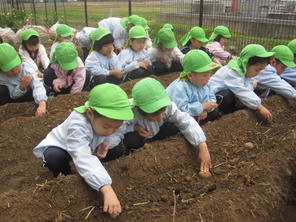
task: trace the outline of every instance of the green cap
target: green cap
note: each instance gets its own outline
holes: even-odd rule
[[[98,28],[94,29],[94,30],[90,32],[89,37],[93,43],[94,42],[97,41],[101,39],[105,36],[109,34],[111,34],[109,30],[105,28]]]
[[[296,67],[296,64],[294,62],[294,55],[293,53],[288,46],[282,45],[277,45],[279,46],[275,46],[271,51],[275,53],[274,56],[277,59],[286,66],[289,67]]]
[[[39,34],[36,30],[32,29],[27,29],[23,31],[22,31],[20,35],[20,39],[23,41],[25,41],[29,39],[30,37],[35,36],[39,36]]]
[[[168,24],[164,24],[162,28],[170,29],[173,30],[174,28],[172,24],[166,23]]]
[[[136,83],[132,89],[132,93],[134,106],[137,106],[142,110],[147,113],[153,113],[159,110],[164,107],[171,105],[171,101],[168,96],[165,89],[161,83],[155,79],[151,78],[145,78]]]
[[[143,27],[141,26],[135,26],[131,28],[128,34],[128,38],[131,39],[146,38],[147,38],[147,33]]]
[[[208,54],[201,50],[190,50],[185,56],[182,63],[183,69],[184,71],[180,73],[179,77],[181,78],[186,76],[188,73],[193,72],[206,72],[214,69],[220,67],[220,65],[212,61],[208,55]]]
[[[293,53],[294,54],[296,54],[296,39],[293,40],[288,43],[288,46]]]
[[[64,24],[59,24],[56,30],[57,36],[67,37],[71,36],[75,35],[74,34],[72,30],[68,25]]]
[[[143,23],[142,17],[141,17],[137,15],[132,15],[127,18],[122,18],[120,21],[121,25],[125,28],[129,27],[128,26],[128,24],[132,24],[136,26],[137,25],[142,25]]]
[[[226,26],[217,26],[214,30],[214,31],[211,36],[210,35],[209,41],[212,41],[216,39],[218,35],[219,36],[220,35],[224,37],[225,38],[231,38],[231,34],[229,30]]]
[[[258,57],[265,58],[272,57],[274,54],[274,52],[267,52],[264,47],[258,44],[250,44],[245,47],[242,50],[239,58],[231,59],[227,66],[231,69],[237,72],[237,73],[241,75],[245,75],[246,73],[246,69],[248,62],[251,57]]]
[[[132,120],[134,116],[126,93],[118,86],[110,83],[107,83],[98,85],[91,90],[89,94],[89,98],[87,102],[82,106],[73,109],[80,113],[85,113],[88,108],[92,108],[98,113],[108,118],[119,120]]]
[[[209,41],[206,37],[205,34],[204,29],[200,27],[196,26],[197,27],[194,27],[187,33],[181,38],[180,42],[182,46],[185,46],[188,42],[192,38],[197,40],[203,43],[205,43]]]
[[[0,43],[0,68],[3,72],[7,72],[19,65],[21,64],[21,60],[18,54],[14,48],[10,44],[6,43],[2,43],[1,45]]]
[[[62,42],[58,44],[54,53],[50,61],[50,65],[51,64],[57,61],[64,70],[70,70],[74,69],[78,67],[78,63],[77,58],[78,54],[76,49],[73,43],[69,42]]]
[[[146,19],[141,17],[141,26],[146,30],[150,29],[149,28],[148,23]]]
[[[153,46],[153,47],[157,48],[158,46],[158,44],[162,44],[164,48],[170,49],[175,47],[177,46],[177,42],[174,34],[172,30],[164,28],[163,28],[159,30],[154,41]]]

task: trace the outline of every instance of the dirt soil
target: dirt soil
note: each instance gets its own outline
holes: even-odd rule
[[[264,103],[271,110],[274,117],[272,123],[266,123],[259,120],[252,111],[243,110],[224,116],[218,120],[203,126],[211,154],[214,167],[213,172],[214,176],[208,179],[202,179],[197,176],[199,165],[194,154],[194,149],[188,145],[181,134],[168,139],[147,144],[142,148],[130,155],[104,164],[113,179],[113,186],[117,193],[123,207],[123,213],[115,219],[103,214],[99,194],[88,186],[78,174],[53,178],[49,170],[42,167],[42,161],[33,156],[32,150],[47,134],[50,130],[62,122],[69,114],[73,108],[84,103],[87,97],[86,93],[67,95],[51,98],[48,104],[48,115],[39,118],[33,117],[35,107],[33,103],[9,104],[0,107],[0,222],[23,221],[27,222],[98,221],[176,222],[243,221],[290,222],[295,221],[296,215],[295,195],[296,187],[296,116],[295,107],[291,107],[282,97],[274,96]],[[177,72],[163,77],[157,77],[165,86],[177,77]],[[136,80],[121,85],[129,93]],[[254,146],[245,146],[250,141]]]

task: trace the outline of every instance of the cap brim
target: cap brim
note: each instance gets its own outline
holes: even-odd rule
[[[290,61],[286,61],[280,60],[285,66],[290,67],[296,67],[296,64],[294,62]]]
[[[15,67],[21,64],[21,60],[19,56],[16,57],[16,58],[12,60],[4,66],[3,65],[2,70],[3,72],[7,72],[9,71]]]
[[[197,39],[197,40],[203,43],[206,43],[210,41],[206,38],[201,38]]]
[[[170,101],[169,97],[165,97],[165,98],[160,99],[154,102],[143,106],[139,106],[141,110],[142,110],[147,113],[153,113],[159,110],[164,107],[171,105],[171,99]]]
[[[69,37],[74,35],[74,33],[72,32],[68,32],[70,33],[65,33],[60,35],[60,36],[65,37]]]
[[[271,57],[276,53],[272,52],[267,52],[263,53],[255,56],[263,58]]]
[[[168,49],[175,48],[177,46],[177,42],[173,41],[175,42],[163,43],[162,43],[165,48]]]
[[[206,72],[220,67],[221,65],[218,64],[214,62],[211,62],[211,63],[198,69],[191,71],[194,72]],[[179,76],[181,78],[185,77],[189,72],[190,71],[184,71],[180,73]]]
[[[78,67],[78,63],[76,58],[74,61],[64,64],[61,64],[59,61],[60,66],[65,70],[70,70],[74,69]]]

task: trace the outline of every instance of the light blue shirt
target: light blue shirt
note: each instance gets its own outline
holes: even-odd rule
[[[206,141],[205,135],[202,129],[194,118],[187,113],[180,111],[173,102],[170,106],[166,107],[164,114],[164,118],[160,121],[151,121],[146,118],[140,114],[137,110],[134,110],[134,114],[135,116],[134,120],[126,121],[124,122],[122,127],[114,135],[118,139],[113,138],[118,144],[120,140],[119,138],[123,138],[126,133],[134,131],[134,126],[137,125],[142,126],[145,130],[153,132],[147,139],[154,137],[159,131],[161,126],[166,122],[170,122],[175,124],[190,144],[197,147],[201,143]]]
[[[139,68],[138,62],[141,61],[148,61],[151,66],[151,63],[150,56],[148,53],[146,49],[144,49],[140,51],[135,51],[130,48],[130,47],[121,51],[118,56],[118,60],[119,60],[122,72],[125,74]]]
[[[280,77],[288,82],[295,87],[296,87],[296,67],[289,67],[287,68],[286,68],[282,74],[281,73]]]
[[[86,68],[90,73],[92,76],[101,75],[109,75],[109,70],[120,70],[120,65],[118,59],[118,57],[114,52],[112,58],[110,58],[96,51],[92,51],[88,56],[86,59],[85,64]]]
[[[244,105],[253,110],[256,110],[261,103],[261,99],[254,93],[253,84],[252,86],[253,80],[253,79],[244,75],[243,76],[231,69],[227,66],[225,66],[221,68],[210,78],[209,83],[213,90],[215,94],[220,91],[223,90],[227,89],[231,90],[234,94]]]
[[[202,105],[202,103],[212,101],[216,102],[216,98],[214,93],[211,89],[210,85],[208,84],[201,88],[195,85],[194,85],[189,81],[185,80],[181,80],[178,78],[169,85],[166,90],[170,98],[177,106],[181,111],[188,113],[192,116],[198,116],[204,111]]]
[[[92,27],[84,27],[83,29],[76,34],[76,38],[80,46],[81,47],[85,47],[89,49],[92,47],[92,43],[89,37],[90,32],[96,29]]]
[[[21,66],[21,72],[15,77],[8,76],[0,71],[0,85],[4,85],[8,88],[10,95],[11,99],[17,99],[23,96],[27,93],[27,89],[23,91],[20,88],[20,83],[22,79],[25,75],[32,75],[33,77],[30,86],[32,90],[34,100],[36,104],[38,104],[42,101],[47,101],[46,91],[44,87],[42,79],[38,77],[36,71],[30,65],[26,63],[22,63]]]
[[[276,70],[273,66],[269,65],[260,73],[260,74],[253,78],[255,80],[258,82],[258,87],[263,88],[269,88],[279,94],[288,99],[296,96],[296,90],[288,83],[285,80],[281,79]]]
[[[64,122],[55,128],[34,148],[33,152],[36,157],[43,158],[43,153],[48,146],[56,146],[61,148],[67,151],[71,156],[76,168],[78,172],[83,178],[89,186],[98,191],[102,186],[113,183],[112,182],[111,178],[104,167],[101,163],[99,159],[93,154],[98,146],[105,141],[109,142],[109,146],[113,147],[118,144],[112,144],[112,141],[106,137],[97,135],[93,130],[91,125],[85,114],[83,114],[73,111]]]
[[[121,18],[114,17],[110,17],[105,19],[104,19],[99,22],[98,25],[100,27],[108,29],[111,32],[114,39],[114,45],[116,49],[121,49],[124,45],[126,39],[127,41],[128,36],[128,32],[127,29],[122,26],[120,22]]]

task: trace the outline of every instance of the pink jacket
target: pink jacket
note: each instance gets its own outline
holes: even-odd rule
[[[222,46],[219,42],[215,41],[212,42],[206,45],[206,49],[207,47],[209,50],[214,56],[216,58],[223,64],[226,64],[228,59],[230,58],[231,54],[228,52],[224,50],[224,46]]]
[[[72,75],[67,76],[67,73],[68,71],[62,69],[58,62],[53,62],[55,63],[51,64],[51,68],[54,69],[57,79],[56,78],[53,82],[54,85],[56,82],[60,82],[61,83],[63,88],[67,88],[71,86],[72,85],[70,93],[74,93],[81,92],[83,88],[85,82],[86,76],[86,69],[84,65],[84,64],[80,58],[81,57],[77,57],[78,65],[78,67],[74,69],[73,70],[71,74]]]

